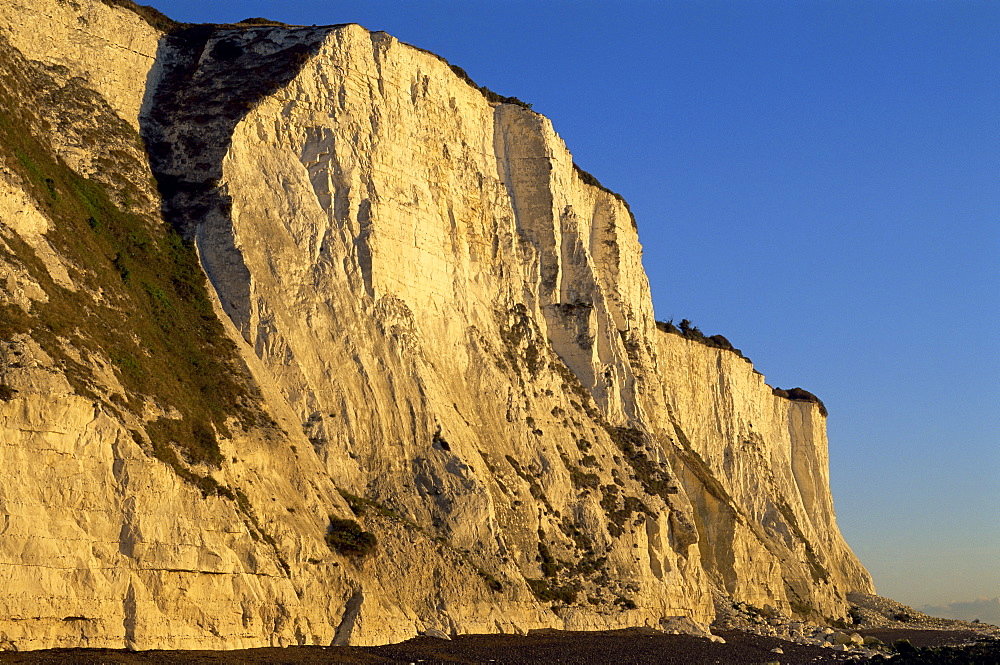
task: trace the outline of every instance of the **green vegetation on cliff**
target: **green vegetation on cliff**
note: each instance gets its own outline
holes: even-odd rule
[[[109,410],[130,412],[139,420],[152,411],[166,415],[146,426],[156,455],[176,466],[172,443],[188,463],[220,464],[221,460],[217,437],[228,435],[232,418],[245,427],[265,422],[257,407],[260,400],[238,355],[214,312],[194,247],[160,219],[152,188],[125,184],[151,182],[138,135],[98,94],[30,63],[0,36],[0,159],[53,224],[45,237],[68,268],[75,290],[57,283],[31,247],[18,234],[5,230],[0,237],[0,260],[24,270],[45,291],[46,301],[34,300],[28,312],[10,300],[0,299],[0,342],[10,342],[17,334],[29,334],[63,371],[76,393],[102,402]],[[101,145],[112,157],[96,165],[102,170],[94,177],[84,177],[58,156],[47,138],[55,133],[54,123],[85,145]],[[123,391],[109,390],[98,373],[112,371]],[[38,109],[58,109],[60,117],[42,117]],[[74,117],[92,118],[92,122],[73,122]]]
[[[697,327],[685,318],[676,326],[672,319],[666,322],[660,321],[655,322],[657,329],[665,333],[677,335],[712,348],[717,348],[729,351],[750,362],[750,359],[745,356],[740,349],[734,347],[727,338],[720,334],[707,336]]]

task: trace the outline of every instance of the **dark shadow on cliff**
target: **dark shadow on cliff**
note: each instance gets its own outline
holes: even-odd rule
[[[274,93],[297,76],[303,66],[318,50],[326,36],[335,26],[303,28],[259,27],[223,27],[212,25],[195,25],[162,37],[157,54],[161,75],[152,83],[140,121],[142,137],[146,144],[153,172],[163,199],[163,217],[189,239],[195,227],[213,211],[227,216],[231,205],[230,198],[217,186],[222,175],[222,160],[229,148],[234,128],[260,100]]]
[[[230,195],[219,184],[223,175],[223,159],[229,150],[235,128],[260,101],[284,87],[297,76],[335,26],[292,28],[271,26],[206,24],[180,28],[161,38],[139,125],[161,197],[163,218],[187,240],[197,242],[203,268],[218,293],[224,310],[247,340],[250,336],[249,273],[233,243]]]

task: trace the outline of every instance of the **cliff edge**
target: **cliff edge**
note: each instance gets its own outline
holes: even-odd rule
[[[825,418],[818,404],[776,396],[743,357],[656,329],[635,221],[623,200],[580,170],[547,119],[513,100],[490,95],[438,56],[354,25],[300,28],[269,25],[177,26],[142,19],[126,1],[0,0],[0,411],[0,452],[9,481],[0,485],[1,644],[14,647],[236,648],[296,644],[371,644],[404,639],[420,632],[523,632],[534,628],[601,629],[634,626],[705,632],[720,602],[765,606],[818,623],[846,617],[848,592],[872,593],[872,582],[837,530],[828,484]]]

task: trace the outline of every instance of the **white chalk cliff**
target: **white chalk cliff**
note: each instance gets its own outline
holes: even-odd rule
[[[0,73],[8,91],[0,112],[0,391],[0,647],[238,648],[294,644],[371,644],[404,639],[431,628],[453,633],[647,626],[703,630],[714,618],[713,596],[822,621],[845,616],[849,591],[873,592],[872,582],[837,529],[828,481],[825,418],[818,403],[776,396],[745,358],[656,328],[635,222],[624,202],[581,171],[546,117],[483,92],[439,57],[356,25],[304,28],[258,25],[186,28],[167,35],[118,1],[0,0]],[[211,372],[197,349],[172,342],[187,331],[161,335],[197,301],[183,257],[197,257],[207,278],[204,304],[190,319],[213,333]],[[329,546],[326,538],[337,519],[354,520],[377,541],[366,555]],[[74,248],[92,229],[96,251]],[[176,369],[180,377],[166,389],[157,380]],[[240,389],[195,388],[199,379]]]

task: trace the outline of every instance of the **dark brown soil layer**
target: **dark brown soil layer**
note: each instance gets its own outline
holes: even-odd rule
[[[555,631],[527,636],[495,635],[468,635],[449,640],[421,637],[398,644],[373,647],[307,647],[271,648],[230,651],[156,651],[136,652],[102,649],[59,649],[29,652],[0,652],[0,663],[65,664],[86,663],[128,664],[137,663],[172,665],[178,663],[247,664],[350,663],[555,663],[584,665],[646,663],[689,665],[761,665],[765,663],[797,664],[851,662],[850,654],[819,647],[798,645],[776,638],[738,631],[719,631],[726,644],[686,635],[667,635],[637,630],[598,632],[567,632]],[[975,639],[975,634],[963,631],[903,630],[863,630],[864,635],[873,635],[889,644],[900,639],[908,639],[915,648],[962,644]],[[889,662],[907,662],[899,657]],[[784,653],[773,653],[779,647]]]

